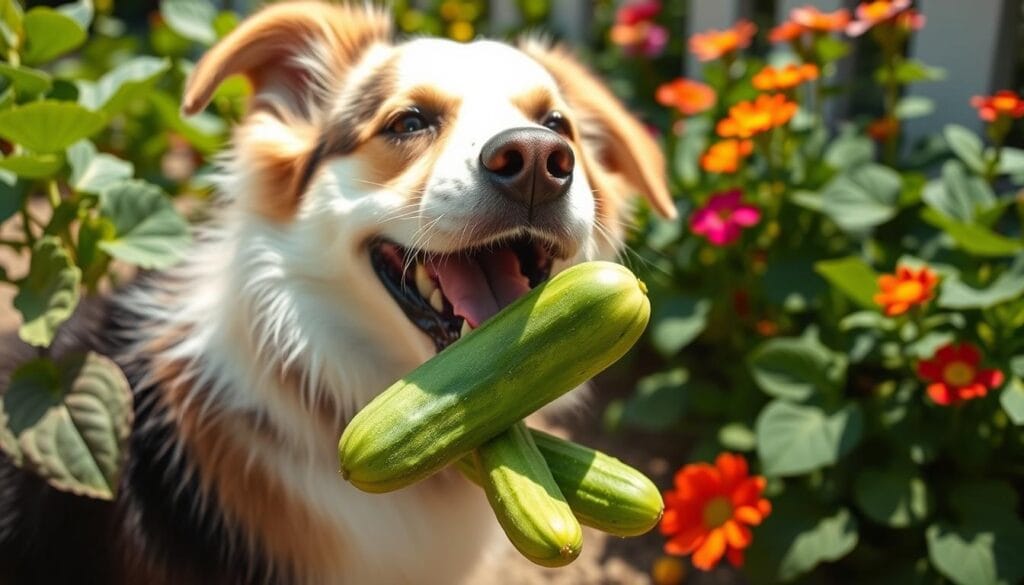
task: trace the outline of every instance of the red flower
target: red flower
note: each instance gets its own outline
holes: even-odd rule
[[[971,105],[978,109],[980,118],[988,122],[995,122],[999,117],[1016,118],[1024,117],[1024,102],[1018,94],[1009,90],[1002,90],[991,96],[974,96],[971,100]]]
[[[714,105],[717,96],[714,90],[709,86],[700,82],[682,78],[677,78],[658,87],[656,91],[656,101],[660,104],[667,107],[674,107],[681,113],[687,116],[691,116],[706,111]]]
[[[949,344],[937,350],[932,359],[919,361],[917,368],[918,375],[928,383],[927,393],[934,402],[940,405],[953,405],[968,400],[985,396],[989,390],[997,388],[1003,383],[1004,377],[1003,373],[996,369],[978,369],[982,358],[979,349],[970,343],[963,342],[958,345]]]
[[[933,271],[926,267],[915,269],[902,266],[897,269],[896,274],[883,274],[878,277],[878,284],[880,292],[874,296],[874,301],[883,308],[885,314],[891,317],[906,313],[911,307],[924,305],[934,297],[934,290],[939,280],[938,276]]]
[[[790,21],[786,21],[772,29],[769,34],[769,39],[772,43],[787,42],[793,41],[800,38],[806,30],[803,26],[795,22]]]
[[[742,456],[723,452],[717,458],[714,466],[704,463],[686,465],[675,474],[675,489],[665,492],[666,509],[660,527],[662,534],[669,538],[665,545],[666,553],[680,555],[693,555],[692,560],[695,567],[702,570],[715,568],[724,555],[735,567],[743,566],[743,551],[752,543],[752,534],[749,527],[760,524],[771,512],[771,503],[762,497],[766,481],[762,476],[749,476],[747,462]]]
[[[822,12],[817,8],[813,6],[804,6],[806,7],[794,8],[791,12],[791,20],[809,30],[820,32],[834,32],[844,30],[850,21],[850,12],[846,9],[842,9],[829,13]]]
[[[869,136],[874,140],[878,142],[884,142],[894,135],[899,133],[900,127],[900,123],[898,119],[893,117],[883,117],[875,120],[868,124],[866,131]]]

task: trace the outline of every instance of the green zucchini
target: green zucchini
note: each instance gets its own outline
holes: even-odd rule
[[[580,523],[620,537],[640,536],[655,527],[662,516],[664,505],[658,488],[641,472],[606,454],[534,429],[530,429],[534,442],[546,461],[555,482]],[[463,475],[475,483],[481,484],[480,475],[471,457],[466,455],[456,463]]]
[[[554,479],[526,426],[520,422],[477,448],[472,456],[479,471],[483,488],[499,522],[511,542],[525,557],[537,564],[548,567],[563,566],[573,561],[580,553],[582,546],[582,531],[580,525]]]
[[[621,357],[638,339],[649,320],[650,306],[643,283],[623,266],[605,262],[590,262],[570,267],[522,297],[382,393],[351,420],[339,443],[340,473],[360,490],[377,493],[399,489],[430,476],[564,393],[581,384]]]

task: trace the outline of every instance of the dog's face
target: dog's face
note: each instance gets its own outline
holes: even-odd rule
[[[274,352],[283,363],[329,361],[331,352],[351,352],[404,369],[429,357],[560,269],[579,260],[610,256],[621,243],[628,194],[643,191],[664,216],[674,213],[664,182],[662,156],[648,135],[599,82],[565,54],[530,41],[518,48],[486,40],[463,44],[432,38],[392,44],[385,18],[371,10],[306,3],[279,4],[250,19],[199,63],[183,101],[186,113],[202,109],[219,82],[232,73],[246,73],[256,88],[250,115],[236,133],[227,189],[249,224],[238,254],[264,258],[271,266],[251,267],[241,280],[272,270],[280,276],[273,285],[242,282],[243,287],[274,291],[250,310],[281,314],[268,319],[278,331],[255,332],[257,350]]]

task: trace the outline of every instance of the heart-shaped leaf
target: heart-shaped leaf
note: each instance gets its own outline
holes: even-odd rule
[[[18,283],[19,290],[13,304],[22,313],[23,323],[19,330],[20,338],[30,345],[46,347],[51,343],[60,325],[70,317],[78,303],[81,272],[74,264],[58,238],[45,237],[38,240],[33,248],[29,272],[25,279]]]
[[[111,500],[116,493],[133,416],[132,397],[127,380],[115,363],[99,354],[90,353],[85,356],[63,361],[57,365],[46,359],[35,360],[20,367],[12,377],[10,386],[3,399],[2,405],[11,433],[17,438],[20,451],[20,465],[38,474],[57,489],[98,499]]]
[[[836,392],[845,381],[846,361],[844,357],[829,350],[814,337],[806,336],[797,338],[777,338],[766,341],[752,351],[748,359],[752,376],[762,391],[774,397],[795,401],[803,401],[816,394],[831,394]]]
[[[866,470],[857,476],[854,486],[854,494],[857,504],[869,518],[881,524],[895,528],[903,528],[923,521],[932,509],[931,497],[926,483],[917,475],[907,470]]]
[[[79,24],[82,29],[87,31],[91,25],[94,17],[95,11],[92,0],[76,0],[78,1],[60,5],[56,8],[59,12],[69,17]]]
[[[106,124],[103,115],[92,112],[77,104],[57,101],[38,101],[0,112],[0,136],[19,144],[37,153],[57,153],[81,139],[91,135],[100,130]]]
[[[76,143],[67,149],[67,157],[71,170],[70,184],[79,192],[92,193],[98,193],[105,188],[132,177],[134,170],[133,164],[106,153],[98,153],[94,145],[86,139]]]
[[[162,0],[160,7],[161,15],[170,28],[183,37],[207,45],[211,45],[218,39],[213,24],[217,14],[214,5],[205,0]]]
[[[978,256],[995,257],[1013,255],[1022,250],[1022,245],[1017,241],[997,233],[982,225],[971,223],[966,223],[944,215],[932,208],[926,208],[921,213],[922,220],[944,231],[955,243],[957,247],[967,252]]]
[[[162,75],[170,69],[171,64],[169,60],[148,56],[139,56],[125,62],[106,74],[96,82],[84,81],[77,81],[79,93],[78,103],[91,110],[104,112],[108,115],[119,112],[133,101],[145,97]]]
[[[923,96],[906,96],[897,103],[894,114],[897,118],[902,120],[918,118],[927,116],[934,112],[935,106],[934,100]]]
[[[949,147],[960,160],[976,173],[983,173],[986,166],[983,155],[983,144],[980,138],[973,132],[962,126],[951,124],[944,127],[943,135]]]
[[[187,223],[174,208],[169,199],[159,187],[142,181],[125,181],[103,189],[99,194],[101,214],[113,222],[116,232],[116,239],[100,242],[100,248],[114,257],[148,269],[161,269],[171,266],[182,258],[190,239]]]
[[[997,206],[997,200],[990,186],[981,177],[969,177],[962,164],[956,161],[947,161],[943,167],[941,180],[929,182],[924,190],[922,197],[927,205],[946,216],[967,223],[973,223],[980,214]]]
[[[685,411],[686,399],[685,385],[689,378],[689,374],[685,369],[677,368],[646,376],[638,381],[635,393],[625,401],[622,413],[621,423],[629,427],[649,431],[665,431],[677,424]]]
[[[712,303],[707,299],[700,299],[678,295],[664,295],[654,309],[650,331],[652,346],[665,357],[672,357],[699,336],[706,326],[707,319]]]
[[[36,7],[25,13],[23,22],[25,38],[25,42],[22,52],[22,59],[28,66],[47,62],[81,46],[87,38],[86,30],[76,20],[65,14],[46,7]]]
[[[23,95],[38,95],[49,91],[52,85],[52,78],[48,73],[38,70],[25,67],[16,67],[9,64],[0,62],[0,75],[8,79],[17,93]]]
[[[51,177],[61,170],[64,162],[62,157],[52,154],[29,154],[27,155],[18,155],[0,159],[0,169],[12,172],[18,176],[29,179],[39,179]]]
[[[981,309],[990,307],[1019,298],[1024,292],[1024,254],[1017,257],[1011,266],[986,287],[982,289],[975,288],[966,284],[957,276],[948,276],[943,285],[938,301],[940,307],[952,309]]]
[[[843,230],[855,233],[861,233],[885,222],[897,214],[902,181],[899,174],[890,168],[875,164],[865,164],[851,169],[832,180],[822,191],[822,211],[827,215]]]
[[[772,476],[783,476],[798,475],[833,464],[856,445],[860,438],[862,427],[862,416],[858,405],[851,404],[830,416],[818,407],[800,405],[777,399],[767,405],[760,414],[756,423],[756,432],[758,439],[758,452],[764,474]]]

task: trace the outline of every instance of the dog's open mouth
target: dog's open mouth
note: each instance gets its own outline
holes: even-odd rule
[[[375,240],[369,248],[372,265],[379,278],[410,320],[431,337],[439,351],[456,341],[469,328],[476,327],[550,276],[553,259],[560,256],[548,243],[526,236],[516,238],[456,252],[437,253],[408,249],[388,240]]]

